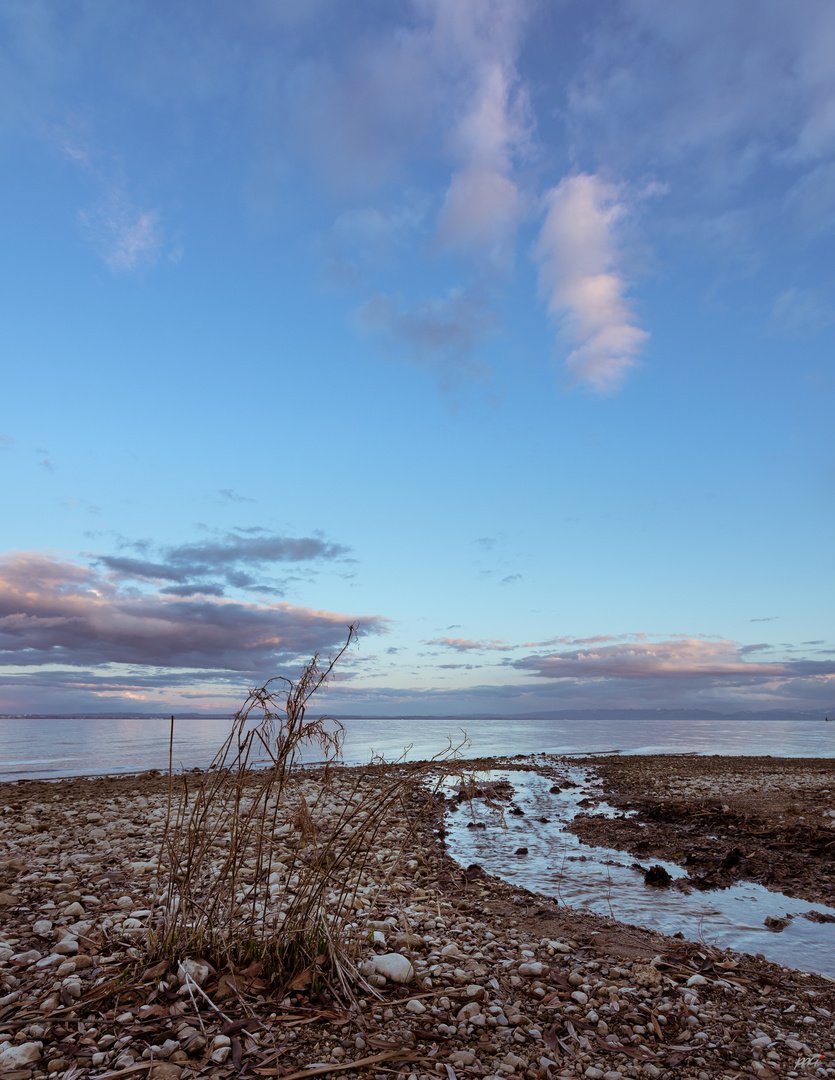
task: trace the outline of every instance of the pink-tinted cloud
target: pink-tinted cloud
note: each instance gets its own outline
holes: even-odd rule
[[[440,646],[460,652],[477,651],[510,651],[515,647],[500,639],[478,640],[443,637],[429,640],[426,644],[432,646]]]
[[[279,664],[334,649],[344,642],[347,624],[359,621],[365,631],[382,632],[387,621],[380,616],[362,617],[301,607],[284,602],[272,604],[241,603],[212,597],[180,598],[123,586],[115,579],[80,563],[31,551],[0,557],[0,664],[26,668],[43,665],[86,667],[115,664],[271,675]]]
[[[612,392],[620,386],[629,370],[634,367],[649,334],[639,327],[626,293],[627,284],[620,265],[622,258],[617,242],[617,225],[627,211],[617,188],[596,175],[580,174],[565,178],[545,196],[547,212],[535,249],[535,255],[540,265],[540,289],[548,304],[549,311],[559,319],[561,337],[575,346],[566,358],[566,366],[574,381],[586,383],[597,392]]]
[[[530,126],[526,95],[520,85],[515,63],[528,5],[517,0],[488,0],[476,3],[467,1],[452,5],[438,1],[427,6],[434,9],[433,46],[439,66],[456,72],[453,111],[459,112],[447,142],[456,165],[438,220],[438,240],[443,245],[487,261],[495,267],[505,267],[511,262],[516,230],[523,212],[522,199],[513,175],[513,158],[527,146]]]
[[[752,663],[743,658],[750,650],[726,640],[708,640],[701,638],[677,638],[660,642],[632,641],[526,657],[513,662],[515,667],[530,671],[540,677],[552,679],[640,679],[650,677],[671,677],[776,676],[788,674],[786,663]]]

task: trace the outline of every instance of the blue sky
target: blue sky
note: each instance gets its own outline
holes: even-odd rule
[[[281,0],[166,6],[135,0],[20,0],[0,11],[0,272],[2,279],[0,434],[0,711],[228,710],[249,686],[340,646],[348,622],[360,622],[360,640],[326,697],[332,711],[438,713],[594,708],[835,709],[835,639],[832,635],[835,341],[835,8],[827,2],[625,0],[619,4],[515,0]]]

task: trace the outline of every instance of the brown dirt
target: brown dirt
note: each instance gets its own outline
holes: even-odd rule
[[[577,763],[591,767],[603,780],[602,797],[631,816],[612,819],[595,814],[593,807],[576,818],[570,830],[590,844],[614,847],[628,852],[644,864],[655,858],[676,862],[686,869],[694,886],[701,888],[723,887],[740,880],[755,881],[775,891],[828,905],[835,901],[835,818],[824,815],[835,808],[835,759],[781,759],[766,757],[701,757],[682,754],[587,759]]]

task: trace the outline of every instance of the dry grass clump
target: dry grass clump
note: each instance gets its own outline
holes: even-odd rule
[[[343,727],[329,718],[306,719],[306,710],[313,695],[326,682],[357,631],[351,626],[343,649],[321,666],[315,655],[296,682],[279,677],[252,692],[234,718],[230,733],[207,772],[184,786],[175,806],[171,794],[160,862],[162,915],[149,942],[150,960],[208,959],[219,968],[238,970],[256,965],[264,980],[285,990],[315,993],[325,988],[340,996],[353,996],[353,986],[362,980],[346,930],[355,910],[368,906],[366,871],[373,865],[379,879],[378,840],[395,822],[401,825],[401,849],[394,858],[388,850],[383,873],[391,873],[414,845],[420,809],[431,806],[433,795],[422,786],[430,775],[437,776],[439,759],[417,767],[378,760],[359,770],[333,768],[341,747]],[[326,763],[316,776],[296,767],[304,743],[319,745]],[[442,757],[453,770],[456,747]]]

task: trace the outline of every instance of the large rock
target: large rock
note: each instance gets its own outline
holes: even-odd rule
[[[376,972],[392,982],[402,984],[410,982],[415,976],[415,971],[410,961],[403,955],[396,953],[390,953],[375,957],[372,961]]]
[[[4,1049],[0,1050],[0,1073],[23,1068],[40,1060],[43,1044],[39,1042],[30,1042],[14,1045],[6,1045]]]

